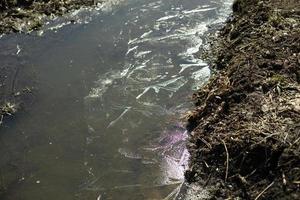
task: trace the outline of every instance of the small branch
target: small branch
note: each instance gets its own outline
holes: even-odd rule
[[[274,181],[270,184],[260,193],[259,192],[258,196],[254,199],[257,200],[270,188],[274,183]]]
[[[228,176],[229,160],[229,155],[227,147],[225,142],[223,141],[225,140],[221,140],[224,146],[226,153],[226,165],[225,180],[226,183]]]

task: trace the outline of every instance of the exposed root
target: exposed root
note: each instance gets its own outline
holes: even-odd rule
[[[229,161],[229,155],[227,147],[225,142],[224,141],[223,139],[222,142],[224,146],[226,153],[226,167],[225,180],[223,181],[227,182],[228,175]]]
[[[260,193],[259,194],[255,199],[256,200],[257,200],[270,188],[270,186],[271,188],[274,183],[274,181],[270,184]]]

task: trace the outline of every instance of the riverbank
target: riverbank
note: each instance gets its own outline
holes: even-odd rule
[[[101,3],[103,1],[91,0],[42,0],[36,1],[30,0],[24,1],[16,0],[4,0],[0,2],[0,33],[17,32],[27,32],[38,29],[42,26],[44,22],[46,17],[53,16],[59,16],[80,8],[84,6],[94,6]]]
[[[295,0],[280,1],[236,0],[233,6],[233,14],[221,31],[206,59],[210,60],[213,68],[216,72],[207,84],[193,95],[196,107],[188,116],[188,128],[191,132],[188,148],[191,155],[190,170],[186,172],[186,181],[199,183],[211,193],[212,199],[300,199],[300,193],[300,63],[300,2]]]

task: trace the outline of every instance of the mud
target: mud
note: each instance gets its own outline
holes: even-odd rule
[[[199,53],[212,64],[215,74],[208,83],[192,96],[196,106],[194,110],[188,113],[188,128],[191,132],[188,148],[191,155],[190,168],[185,175],[188,182],[198,182],[211,193],[211,199],[300,199],[300,84],[300,3],[296,0],[278,1],[238,0],[233,3],[233,14],[219,33],[218,37],[213,41],[209,52]]]

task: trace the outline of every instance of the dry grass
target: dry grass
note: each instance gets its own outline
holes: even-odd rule
[[[208,84],[194,94],[196,109],[188,115],[189,127],[192,130],[189,147],[192,156],[190,170],[186,174],[188,181],[198,181],[209,186],[215,186],[213,192],[214,196],[223,198],[262,199],[300,199],[299,181],[300,177],[300,84],[300,46],[300,16],[292,9],[281,12],[277,1],[245,1],[239,0],[236,11],[233,17],[222,30],[218,39],[212,48],[212,62],[218,71]],[[300,2],[295,2],[294,7],[299,7]],[[281,2],[281,7],[285,2]]]

